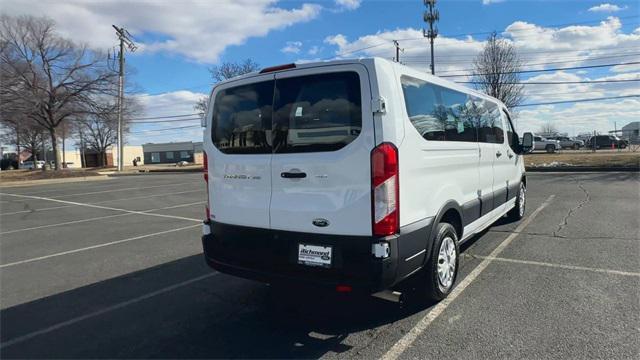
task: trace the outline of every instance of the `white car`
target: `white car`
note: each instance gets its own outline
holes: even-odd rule
[[[208,194],[202,241],[207,264],[221,272],[272,283],[299,284],[328,288],[340,292],[361,292],[383,296],[398,283],[411,276],[420,278],[425,297],[441,300],[452,290],[459,268],[459,245],[507,214],[516,221],[524,216],[526,188],[523,152],[506,107],[500,101],[473,90],[390,61],[377,58],[279,66],[218,83],[211,93],[204,135],[204,163]],[[531,134],[524,136],[524,142],[532,146]]]
[[[557,140],[548,139],[537,135],[533,135],[534,143],[533,150],[540,150],[545,151],[548,153],[554,153],[561,148],[560,142]]]

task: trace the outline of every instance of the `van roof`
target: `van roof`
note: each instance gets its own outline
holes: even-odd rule
[[[411,72],[418,72],[423,76],[437,84],[446,86],[455,89],[459,89],[477,96],[495,101],[502,105],[504,105],[501,101],[476,90],[451,81],[408,66],[394,61],[378,57],[371,57],[369,58],[360,58],[333,60],[320,61],[300,63],[295,63],[295,67],[288,68],[273,71],[273,73],[283,72],[302,69],[324,66],[352,64],[360,64],[372,66],[376,63],[384,64],[398,69],[400,73]],[[228,79],[215,84],[214,88],[211,92],[218,86],[240,80],[245,79],[264,74],[259,71],[249,73]]]

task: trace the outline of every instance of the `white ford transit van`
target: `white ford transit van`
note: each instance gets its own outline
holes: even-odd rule
[[[202,240],[207,264],[222,272],[256,280],[327,286],[335,290],[374,293],[390,288],[409,276],[419,276],[425,286],[425,295],[437,300],[443,298],[451,291],[458,271],[459,245],[505,215],[518,220],[524,215],[526,182],[521,146],[505,105],[496,99],[402,65],[378,58],[273,67],[219,83],[213,90],[210,98],[204,134],[205,168],[208,202]]]

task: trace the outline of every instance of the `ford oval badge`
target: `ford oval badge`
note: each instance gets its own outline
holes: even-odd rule
[[[329,221],[325,219],[319,218],[312,220],[313,225],[320,227],[325,227],[329,225]]]

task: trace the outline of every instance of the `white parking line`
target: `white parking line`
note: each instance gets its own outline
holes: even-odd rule
[[[86,192],[82,193],[78,193],[68,194],[57,196],[51,197],[57,199],[75,196],[88,195],[107,193],[116,192],[128,191],[133,190],[144,190],[148,189],[166,187],[196,184],[203,183],[198,181],[191,181],[189,182],[175,183],[149,186],[139,187],[120,188],[107,190]],[[31,196],[42,195],[40,194],[32,194]]]
[[[43,197],[22,195],[9,194],[5,193],[0,193],[0,195],[4,195],[18,197],[58,202],[72,205],[89,207],[107,210],[119,211],[128,213],[133,214],[138,214],[150,216],[170,218],[192,221],[201,222],[203,219],[196,219],[170,215],[158,214],[147,213],[139,211],[135,211],[118,208],[108,207],[87,203],[82,203]]]
[[[480,259],[486,259],[496,261],[506,262],[511,263],[532,265],[572,270],[588,271],[593,272],[625,276],[640,277],[640,273],[615,270],[610,269],[576,266],[543,262],[523,260],[514,259],[498,257],[481,256],[475,255],[469,255],[472,257]]]
[[[414,327],[397,342],[384,354],[383,359],[388,360],[395,360],[407,349],[446,308],[475,280],[490,263],[493,259],[484,259],[479,265],[458,284],[448,296],[429,311],[425,315]],[[551,195],[527,218],[520,223],[513,232],[495,248],[488,257],[493,258],[497,257],[519,234],[541,211],[551,203],[555,196]]]
[[[123,214],[119,214],[104,216],[65,222],[53,224],[43,225],[34,227],[18,229],[1,232],[0,231],[0,235],[9,234],[27,231],[40,229],[67,225],[100,220],[130,215],[130,213],[125,213]],[[149,213],[154,211],[174,209],[175,208],[185,207],[204,203],[206,202],[201,201],[199,202],[163,207],[140,211],[142,213]]]
[[[32,332],[6,341],[0,344],[0,350],[15,344],[23,342],[30,339],[74,324],[112,311],[117,310],[142,301],[186,286],[212,277],[220,273],[213,272],[208,274],[203,275],[175,284],[135,298],[109,306],[105,308],[80,316],[56,324],[37,331]]]
[[[101,201],[97,202],[87,203],[88,204],[100,204],[114,202],[130,200],[144,199],[156,197],[160,197],[172,195],[184,194],[188,193],[201,192],[201,190],[191,190],[187,191],[166,193],[125,198],[121,199],[114,199]],[[32,213],[44,211],[55,210],[65,208],[73,207],[78,205],[63,205],[65,206],[60,206],[44,208],[16,211],[14,212],[0,213],[0,216],[4,216],[20,214],[25,213]]]
[[[48,255],[38,257],[14,262],[0,265],[0,268],[4,268],[27,263],[38,261],[61,256],[85,251],[108,246],[114,245],[137,240],[141,239],[165,234],[179,231],[201,226],[200,224],[196,225],[192,225],[184,227],[148,234],[120,240],[100,244],[77,249],[66,251]]]

